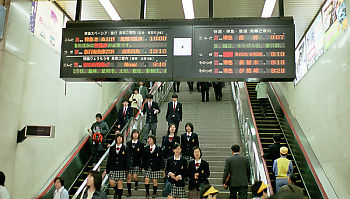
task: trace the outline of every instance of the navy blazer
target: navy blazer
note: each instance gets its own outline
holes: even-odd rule
[[[116,145],[112,145],[110,148],[108,160],[107,159],[106,172],[108,173],[111,171],[116,171],[125,170],[125,171],[129,170],[130,166],[130,161],[128,151],[126,146],[124,145],[123,144],[118,154],[116,152]]]
[[[118,120],[117,124],[123,126],[131,119],[132,116],[133,118],[133,111],[131,107],[129,106],[128,105],[127,110],[125,114],[125,116],[123,112],[124,107],[123,106],[119,109],[118,116]]]
[[[144,169],[147,170],[149,169],[147,168],[151,168],[152,171],[156,171],[163,170],[164,168],[164,163],[160,147],[156,145],[156,147],[153,153],[150,152],[150,147],[149,145],[145,147],[144,147],[143,166]]]
[[[199,191],[199,185],[204,182],[205,184],[209,184],[208,177],[209,179],[210,174],[209,165],[206,161],[202,159],[198,169],[196,169],[195,164],[195,160],[191,161],[188,165],[188,174],[189,182],[188,189],[190,190],[194,190],[192,189],[197,188]],[[199,173],[198,179],[194,179],[194,175],[195,173]]]
[[[181,157],[180,160],[174,160],[174,156],[167,158],[167,162],[165,172],[165,174],[169,180],[170,183],[175,185],[179,187],[184,187],[185,185],[185,180],[187,177],[187,161],[185,158]],[[175,176],[181,175],[182,179],[178,181],[176,181],[170,177],[168,177],[169,172],[171,172],[175,174]]]
[[[143,111],[144,115],[145,113],[147,114],[146,119],[146,123],[156,123],[158,122],[157,118],[157,114],[161,113],[159,108],[158,103],[157,103],[153,101],[152,102],[151,109],[149,109],[148,102],[147,100],[145,104],[144,103]],[[155,109],[156,110],[160,111],[156,114],[154,114]]]
[[[174,155],[173,150],[172,148],[175,143],[181,144],[180,143],[180,137],[175,135],[174,136],[173,140],[170,143],[169,136],[165,135],[164,137],[163,135],[162,142],[162,150],[164,159],[168,159],[167,158]]]
[[[199,147],[199,143],[198,134],[192,132],[191,136],[188,142],[187,137],[187,133],[182,134],[181,137],[181,142],[182,154],[185,156],[189,156],[193,157],[193,147],[195,146]]]
[[[141,168],[142,168],[142,161],[144,150],[144,143],[139,140],[135,146],[136,147],[132,147],[132,140],[129,140],[126,145],[129,151],[128,153],[130,158],[131,164],[133,167],[137,166]]]
[[[175,108],[175,112],[174,110],[173,103],[175,102],[169,102],[168,105],[168,107],[166,115],[166,120],[169,122],[180,123],[178,122],[182,121],[182,104],[179,102],[177,102],[177,104]]]

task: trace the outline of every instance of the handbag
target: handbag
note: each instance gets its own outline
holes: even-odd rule
[[[164,184],[163,190],[162,191],[162,195],[163,197],[167,197],[170,193],[172,188],[172,185],[168,179],[167,178]]]

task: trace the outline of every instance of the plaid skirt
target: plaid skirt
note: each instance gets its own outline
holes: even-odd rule
[[[152,171],[150,167],[146,172],[145,170],[144,177],[146,178],[155,179],[159,179],[164,178],[163,173],[163,171],[159,170],[161,171]]]
[[[187,198],[186,194],[185,193],[185,187],[181,187],[175,186],[173,183],[170,194],[169,195],[174,197],[175,198]]]
[[[122,170],[120,171],[110,171],[109,176],[109,178],[116,181],[121,180],[125,180],[126,178],[126,171]]]
[[[134,166],[136,167],[131,167],[133,168],[129,170],[128,173],[129,174],[141,174],[142,172],[142,171],[139,166]]]

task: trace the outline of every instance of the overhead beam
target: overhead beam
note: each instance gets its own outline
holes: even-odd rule
[[[209,0],[209,18],[213,18],[213,0]]]
[[[284,17],[284,0],[279,0],[279,17]]]
[[[146,0],[141,0],[140,11],[140,19],[145,19],[146,7]]]
[[[63,8],[58,4],[57,3],[56,1],[51,1],[66,17],[71,21],[73,21],[73,20]]]
[[[77,0],[76,7],[75,21],[80,21],[81,19],[81,12],[82,4],[82,0]]]

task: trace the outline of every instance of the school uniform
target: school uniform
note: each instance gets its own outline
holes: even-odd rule
[[[182,105],[181,103],[177,101],[176,102],[172,101],[174,102],[170,102],[169,101],[166,115],[166,119],[168,122],[168,126],[172,123],[174,123],[176,127],[176,133],[177,131],[179,126],[179,122],[182,121]]]
[[[133,117],[133,111],[131,107],[129,106],[127,106],[123,107],[125,106],[121,107],[118,113],[118,118],[117,125],[120,125],[120,129],[124,129],[123,128],[127,123],[130,119],[131,118]]]
[[[175,135],[172,137],[167,136],[169,135],[164,135],[162,141],[162,150],[163,156],[165,160],[166,161],[168,157],[170,157],[174,155],[172,147],[176,143],[180,144],[180,137]]]
[[[163,172],[164,166],[163,159],[160,147],[154,144],[152,148],[149,144],[148,146],[144,148],[143,165],[143,167],[145,171],[145,178],[156,179],[164,178],[163,177]]]
[[[199,147],[199,143],[198,136],[197,134],[192,132],[189,134],[187,132],[181,135],[181,140],[182,156],[188,160],[189,161],[193,160],[193,147],[197,146],[198,147]]]
[[[209,184],[208,177],[209,179],[210,174],[209,165],[207,161],[200,159],[198,160],[200,161],[192,160],[188,165],[188,172],[189,182],[188,186],[189,192],[189,199],[199,199],[200,197],[200,186],[203,185]],[[195,179],[194,177],[195,173],[199,173],[198,179]]]
[[[128,173],[131,174],[140,174],[141,172],[142,164],[142,160],[144,148],[144,143],[138,140],[136,142],[133,140],[129,140],[126,145],[129,152],[128,152],[130,159],[131,163],[131,167],[129,169]]]
[[[146,143],[147,139],[147,135],[148,136],[150,131],[152,131],[152,135],[156,136],[157,123],[158,123],[157,115],[161,112],[160,111],[158,103],[151,101],[152,102],[147,101],[144,105],[143,109],[143,113],[147,115],[146,116],[145,128],[141,133],[142,140],[143,139]],[[156,110],[160,112],[155,113]]]
[[[184,198],[186,197],[185,192],[185,180],[187,176],[187,161],[185,158],[181,157],[177,158],[174,156],[167,158],[167,162],[165,172],[167,178],[172,185],[170,195],[176,198]],[[175,173],[175,177],[176,176],[180,175],[182,180],[176,181],[169,176],[169,172]]]
[[[121,180],[125,180],[126,178],[126,172],[129,168],[130,167],[130,163],[128,151],[126,146],[122,144],[118,145],[115,145],[111,147],[110,146],[109,156],[107,162],[106,171],[109,175],[109,178],[116,181]]]

